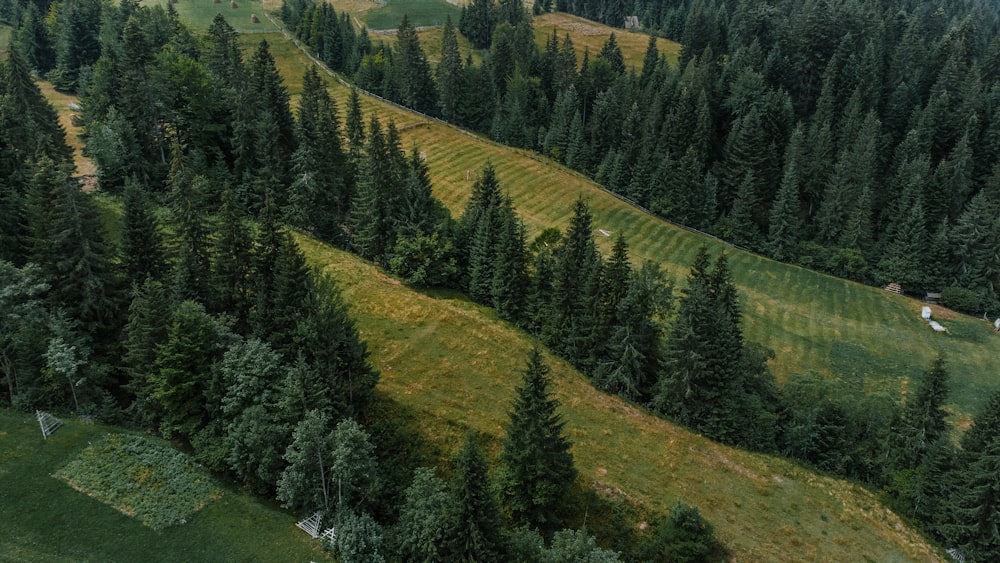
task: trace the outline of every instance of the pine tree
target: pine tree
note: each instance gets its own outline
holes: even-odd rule
[[[424,113],[435,113],[437,109],[437,91],[426,56],[421,47],[415,29],[410,23],[408,18],[405,14],[397,31],[396,53],[394,52],[392,77],[397,81],[397,97],[403,105]]]
[[[449,509],[445,531],[445,560],[456,561],[493,561],[502,559],[502,540],[500,530],[500,514],[489,485],[487,461],[478,444],[474,433],[469,432],[456,460],[455,477],[452,488],[452,503]]]
[[[298,120],[296,124],[296,149],[292,156],[292,177],[285,214],[293,224],[310,231],[326,241],[340,242],[342,223],[346,221],[350,200],[351,174],[340,141],[340,132],[336,105],[329,95],[316,69],[312,67],[306,74],[298,110]]]
[[[158,229],[158,222],[148,199],[148,194],[134,181],[126,183],[122,216],[122,239],[120,249],[121,262],[125,284],[130,286],[143,283],[148,278],[161,280],[165,269],[165,259],[161,236]]]
[[[505,466],[503,489],[505,498],[516,520],[531,526],[548,525],[555,523],[558,505],[577,476],[570,451],[571,444],[563,434],[564,423],[557,411],[559,403],[550,392],[551,380],[548,369],[538,348],[533,348],[529,354],[526,370],[505,429],[506,435],[502,442],[499,459]]]
[[[238,206],[235,195],[228,186],[224,189],[211,251],[212,261],[212,278],[215,295],[213,301],[214,309],[233,318],[235,331],[242,334],[247,333],[251,307],[251,293],[252,251],[253,243],[244,213]]]
[[[310,409],[320,409],[336,417],[345,416],[359,416],[374,398],[374,390],[379,378],[379,372],[369,364],[367,345],[360,335],[335,282],[327,276],[316,276],[311,283],[312,290],[301,300],[297,336],[299,355],[306,363],[309,369],[302,373],[308,377],[301,380],[301,386]]]
[[[528,285],[527,265],[528,259],[525,243],[525,226],[514,210],[509,200],[505,197],[505,203],[498,209],[499,215],[497,238],[495,243],[493,273],[490,288],[491,305],[500,317],[518,324],[523,323],[526,306],[526,292]]]
[[[960,470],[963,490],[958,493],[951,519],[953,523],[943,527],[945,537],[958,545],[972,561],[992,561],[1000,558],[1000,499],[1000,438],[993,436],[982,451],[973,455],[972,461],[964,470]]]
[[[688,278],[688,285],[681,299],[677,317],[668,337],[663,358],[663,372],[651,406],[681,422],[694,427],[710,437],[732,443],[745,440],[748,429],[743,426],[749,415],[757,416],[757,412],[748,412],[748,392],[754,391],[753,373],[746,373],[751,366],[746,365],[736,290],[732,283],[725,254],[719,256],[714,269],[710,269],[707,249],[702,246],[697,255]]]
[[[221,358],[225,348],[225,337],[222,328],[205,312],[203,305],[185,300],[173,311],[172,320],[167,330],[167,340],[157,348],[156,361],[156,371],[152,377],[153,397],[159,404],[163,412],[163,430],[166,435],[178,435],[189,440],[208,424],[214,411],[218,410],[219,405],[212,404],[215,398],[221,402],[221,397],[213,397],[211,391],[217,388],[217,383],[213,381],[213,366]]]
[[[439,107],[441,116],[447,121],[453,122],[456,120],[459,101],[464,95],[462,87],[463,65],[459,51],[455,28],[454,28],[449,14],[446,19],[442,37],[441,58],[436,69],[436,73],[439,95]]]
[[[208,216],[206,206],[207,202],[208,182],[204,177],[192,177],[191,172],[187,169],[180,152],[180,147],[175,145],[169,181],[170,193],[169,204],[175,240],[174,245],[175,251],[173,290],[176,301],[191,300],[204,304],[210,303],[212,295],[210,278],[211,268]]]
[[[927,450],[945,433],[947,412],[943,409],[948,393],[948,376],[943,357],[939,356],[928,369],[914,396],[906,401],[900,433],[896,450],[899,458],[898,464],[899,468],[915,468],[923,461]]]
[[[553,283],[553,296],[543,331],[543,339],[564,358],[585,369],[594,355],[599,355],[598,342],[593,340],[600,295],[600,274],[601,260],[593,240],[592,229],[592,216],[586,203],[581,199],[574,204],[574,214],[563,244],[557,249]]]
[[[799,214],[799,200],[802,177],[800,167],[805,158],[804,129],[801,125],[795,130],[786,150],[784,173],[779,191],[771,209],[767,245],[769,254],[775,259],[781,261],[793,260],[796,256],[796,248],[801,236],[801,222]]]
[[[134,286],[127,324],[124,331],[124,355],[122,361],[127,377],[126,390],[134,397],[128,408],[131,419],[141,427],[148,429],[156,428],[163,419],[164,414],[159,403],[154,397],[155,388],[157,349],[167,341],[167,328],[170,324],[171,308],[167,293],[160,281],[147,279],[140,285]]]
[[[986,405],[974,419],[974,423],[961,438],[962,449],[969,452],[983,452],[992,437],[1000,435],[1000,390],[991,395]]]

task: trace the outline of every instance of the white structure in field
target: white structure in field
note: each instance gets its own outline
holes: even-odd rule
[[[47,439],[56,429],[62,425],[62,421],[47,412],[36,410],[36,417],[38,421],[44,438]]]
[[[932,320],[931,319],[931,308],[925,305],[920,309],[920,316],[926,321]]]

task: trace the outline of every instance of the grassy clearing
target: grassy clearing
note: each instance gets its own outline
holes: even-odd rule
[[[369,29],[375,30],[398,29],[404,15],[408,17],[410,24],[416,27],[429,26],[443,26],[447,15],[451,16],[452,21],[457,25],[461,8],[444,0],[390,0],[380,6],[366,11],[365,10],[361,18]]]
[[[66,133],[67,144],[73,149],[76,171],[77,175],[92,175],[96,173],[95,165],[90,158],[83,156],[83,142],[79,135],[83,129],[73,124],[71,119],[72,113],[69,109],[70,104],[79,104],[78,96],[56,91],[54,87],[47,81],[39,80],[37,83],[43,95],[56,110],[59,115],[59,121]]]
[[[74,489],[99,500],[128,516],[135,518],[150,528],[159,530],[174,525],[184,524],[191,515],[222,495],[221,491],[211,479],[207,472],[186,455],[159,441],[140,436],[123,434],[110,434],[84,449],[77,458],[56,472],[55,476],[64,480]]]
[[[195,33],[204,33],[209,27],[215,16],[221,13],[235,30],[241,33],[257,33],[274,31],[274,27],[264,16],[264,9],[261,0],[220,0],[218,4],[212,0],[178,0],[174,5],[182,21]],[[159,5],[165,7],[169,0],[145,0],[146,5]],[[252,23],[252,15],[257,15],[259,23]]]
[[[561,43],[565,35],[569,35],[576,51],[579,63],[582,63],[584,48],[588,49],[592,58],[598,53],[613,31],[616,36],[616,40],[622,51],[627,66],[640,70],[650,37],[643,33],[627,31],[620,28],[614,28],[566,13],[549,13],[535,17],[533,26],[536,43],[543,48],[555,29]],[[676,66],[680,52],[681,44],[661,38],[656,41],[659,54],[666,56],[667,60],[672,66]]]
[[[711,520],[736,560],[871,560],[880,561],[929,560],[937,555],[919,536],[905,527],[895,515],[881,507],[873,495],[859,487],[808,472],[789,462],[720,446],[647,413],[619,399],[598,392],[564,361],[548,357],[582,483],[616,498],[625,498],[648,510],[666,511],[677,499],[695,505]],[[460,444],[463,428],[472,428],[499,438],[532,339],[462,297],[435,292],[422,293],[411,290],[355,256],[331,248],[304,237],[297,239],[311,264],[322,268],[337,280],[382,375],[378,390],[420,420],[419,433],[445,455]]]
[[[70,419],[47,440],[43,439],[33,415],[0,409],[0,513],[0,561],[192,561],[332,561],[318,543],[295,527],[295,518],[237,491],[226,490],[224,495],[189,517],[186,524],[155,530],[96,499],[73,489],[52,474],[82,454],[90,442],[97,443],[109,433],[120,433],[120,429]]]

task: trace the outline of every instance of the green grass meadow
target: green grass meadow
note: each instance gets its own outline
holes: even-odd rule
[[[931,560],[939,554],[861,487],[806,471],[790,462],[721,446],[650,414],[618,398],[596,391],[584,377],[559,359],[549,356],[555,390],[580,477],[579,483],[610,503],[628,501],[643,511],[666,512],[677,499],[696,506],[713,524],[736,561],[886,561]],[[466,427],[499,439],[533,339],[496,317],[493,312],[452,293],[414,291],[355,256],[301,236],[297,239],[310,264],[329,273],[338,283],[381,375],[377,391],[418,424],[419,437],[446,459],[459,445]],[[600,510],[584,504],[578,512],[594,515]]]
[[[158,561],[170,562],[267,561],[333,561],[321,548],[321,544],[296,528],[294,517],[235,490],[225,488],[222,495],[188,517],[184,523],[155,530],[100,501],[72,488],[55,474],[75,460],[92,443],[99,443],[110,433],[121,434],[121,429],[69,419],[46,441],[33,415],[0,408],[0,541],[0,561],[96,561],[109,562]]]
[[[461,8],[444,0],[390,0],[378,7],[365,11],[360,17],[368,28],[372,30],[398,29],[404,15],[408,17],[410,24],[416,27],[429,26],[444,26],[446,16],[450,15],[453,23],[457,26]]]
[[[221,13],[235,30],[241,33],[253,33],[272,32],[276,29],[264,16],[264,9],[261,0],[235,0],[236,8],[231,7],[230,0],[220,0],[219,4],[211,0],[177,0],[174,6],[183,22],[190,28],[193,33],[200,34],[206,32],[215,16]],[[160,5],[165,7],[169,0],[145,0],[146,5]],[[257,16],[259,23],[252,23],[252,14]]]

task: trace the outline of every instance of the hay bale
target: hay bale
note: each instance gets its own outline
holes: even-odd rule
[[[254,24],[259,24],[260,22],[259,18],[255,15],[257,14],[251,14],[251,23]]]

